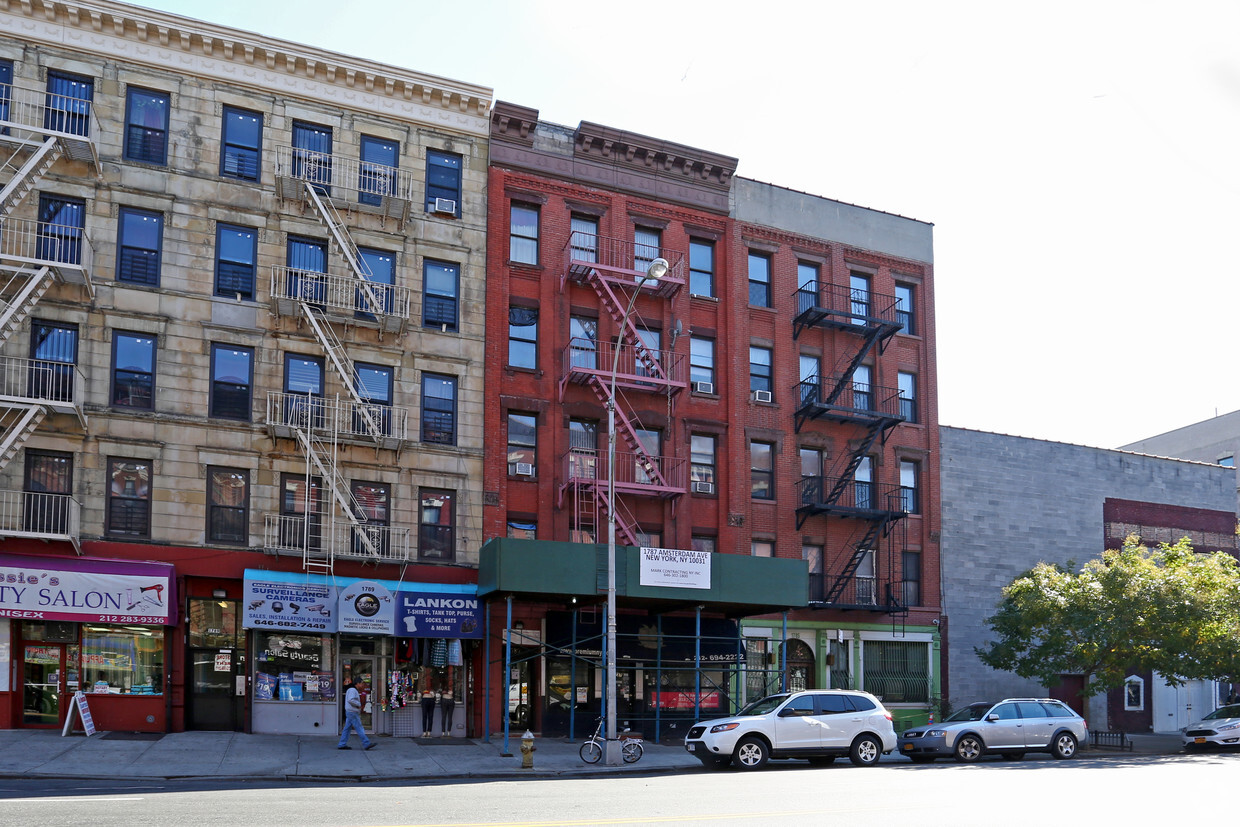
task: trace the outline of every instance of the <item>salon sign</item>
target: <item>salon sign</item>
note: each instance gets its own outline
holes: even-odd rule
[[[34,620],[53,620],[167,625],[175,622],[172,567],[155,564],[129,564],[119,561],[95,560],[59,560],[54,567],[39,559],[0,556],[0,617]]]

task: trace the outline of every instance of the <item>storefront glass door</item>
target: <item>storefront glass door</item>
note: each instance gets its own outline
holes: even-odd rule
[[[62,707],[67,705],[69,698],[65,695],[68,676],[65,669],[65,645],[53,643],[26,644],[24,653],[23,725],[56,727],[61,721],[60,715]],[[75,683],[77,679],[75,674],[73,678]]]
[[[375,656],[354,656],[344,655],[342,659],[342,689],[340,693],[341,701],[341,721],[343,725],[343,701],[354,677],[361,677],[363,684],[359,689],[364,697],[361,719],[364,727],[368,733],[374,732],[373,723],[373,714],[375,705],[380,699],[374,695],[375,681]]]
[[[190,598],[188,602],[188,689],[187,728],[192,730],[241,731],[244,727],[245,684],[245,639],[239,628],[241,613],[238,608],[238,601],[221,598]]]

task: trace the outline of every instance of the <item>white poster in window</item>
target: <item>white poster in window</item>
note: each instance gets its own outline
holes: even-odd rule
[[[711,588],[711,553],[690,550],[640,547],[640,585],[680,588],[707,589]]]

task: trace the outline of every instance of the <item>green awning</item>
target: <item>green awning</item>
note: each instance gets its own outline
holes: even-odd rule
[[[709,588],[689,588],[641,585],[641,552],[637,547],[618,546],[616,550],[616,594],[619,607],[642,607],[656,611],[671,611],[701,605],[704,610],[738,616],[749,616],[808,606],[808,567],[804,560],[756,557],[730,554],[712,554],[709,561]],[[555,602],[577,598],[579,603],[599,602],[606,598],[607,574],[607,545],[502,538],[489,541],[480,551],[478,597],[491,599],[511,595],[519,599]]]

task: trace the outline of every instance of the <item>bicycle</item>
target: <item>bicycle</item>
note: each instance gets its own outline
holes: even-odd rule
[[[600,716],[596,729],[589,739],[580,746],[579,755],[584,762],[591,764],[597,763],[603,757],[605,739],[602,734],[603,720]],[[634,763],[642,757],[644,750],[641,737],[631,733],[627,729],[619,734],[619,739],[623,742],[621,752],[624,763]]]

